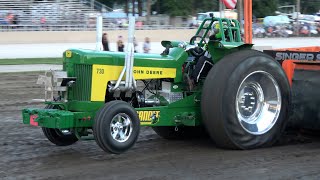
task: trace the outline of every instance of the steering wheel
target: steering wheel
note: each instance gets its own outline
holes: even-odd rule
[[[204,55],[205,54],[205,50],[203,49],[195,43],[195,41],[197,38],[201,38],[203,43],[206,44],[207,44],[206,40],[202,36],[196,35],[194,36],[190,39],[190,45],[196,45],[196,47],[195,47],[191,49],[190,48],[190,52],[193,56],[198,57],[200,57]]]

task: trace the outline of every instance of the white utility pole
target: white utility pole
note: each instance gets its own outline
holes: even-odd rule
[[[102,37],[103,21],[101,14],[100,16],[97,16],[96,21],[96,51],[101,51],[102,49]]]
[[[220,18],[224,18],[225,16],[224,15],[224,11],[225,7],[223,2],[221,1],[223,0],[219,0],[219,6]]]

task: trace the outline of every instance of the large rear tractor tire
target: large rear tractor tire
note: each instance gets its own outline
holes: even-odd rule
[[[96,142],[104,151],[116,154],[119,154],[124,152],[131,148],[137,140],[140,130],[140,121],[137,113],[134,108],[127,103],[123,101],[116,100],[107,103],[98,111],[96,115],[95,120],[93,127],[93,131]]]
[[[253,50],[242,50],[226,56],[216,64],[210,71],[205,81],[202,96],[201,106],[203,121],[211,138],[216,142],[217,146],[230,149],[251,149],[270,146],[278,140],[285,127],[289,108],[290,98],[290,90],[287,78],[280,64],[269,56],[261,52]]]
[[[71,145],[78,141],[78,139],[75,135],[74,133],[73,133],[69,130],[61,130],[59,129],[42,127],[42,131],[49,141],[58,146],[66,146]],[[58,107],[53,105],[49,105],[44,108],[46,109],[56,109],[60,107]]]

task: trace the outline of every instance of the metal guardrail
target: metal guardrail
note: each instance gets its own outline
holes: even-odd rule
[[[47,24],[41,25],[36,24],[38,25],[0,25],[0,32],[7,32],[28,31],[95,31],[97,27],[93,26],[84,24],[75,24],[51,25]],[[193,29],[195,28],[187,27],[177,27],[166,25],[147,25],[140,27],[136,27],[136,30],[151,30],[180,29]],[[127,30],[127,27],[114,27],[106,25],[104,25],[102,30]]]

